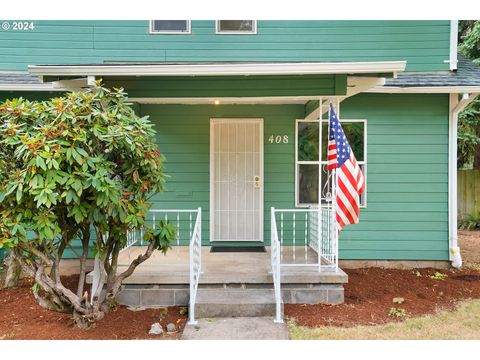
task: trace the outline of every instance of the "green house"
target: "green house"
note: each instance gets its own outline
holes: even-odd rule
[[[284,302],[343,302],[343,283],[347,278],[340,267],[375,265],[443,267],[453,260],[457,246],[456,151],[458,113],[480,93],[480,69],[457,53],[457,21],[290,21],[220,20],[216,21],[156,20],[150,21],[55,21],[9,22],[9,30],[0,32],[0,99],[22,96],[36,100],[95,85],[94,81],[101,78],[107,86],[125,88],[139,115],[149,115],[156,128],[159,149],[166,156],[167,190],[155,197],[149,221],[165,217],[177,223],[180,230],[179,240],[167,261],[159,256],[139,270],[126,283],[121,302],[147,305],[191,303],[195,285],[242,283],[275,284],[276,304],[281,290]],[[326,167],[328,105],[333,104],[367,182],[360,200],[360,222],[343,229],[338,237],[334,229],[332,196],[335,185]],[[127,259],[142,247],[141,231],[131,232]],[[154,262],[166,261],[162,269],[173,269],[177,260],[188,267],[161,275]],[[198,292],[197,305],[208,302],[204,293]],[[200,242],[203,248],[198,250],[191,245]],[[196,261],[195,252],[204,256]]]

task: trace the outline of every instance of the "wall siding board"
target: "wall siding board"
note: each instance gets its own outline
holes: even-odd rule
[[[342,118],[366,118],[368,122],[367,208],[361,210],[360,221],[358,225],[348,227],[340,236],[340,256],[345,259],[417,259],[448,260],[448,100],[446,95],[385,95],[364,94],[348,99],[342,103]]]
[[[444,130],[448,121],[448,95],[436,94],[407,94],[401,95],[379,94],[361,94],[343,101],[341,114],[344,119],[368,119],[367,208],[361,209],[360,224],[346,227],[340,236],[340,259],[395,259],[448,260],[448,135]],[[303,117],[305,110],[303,105],[140,105],[141,115],[149,115],[157,131],[157,142],[161,152],[166,156],[165,169],[171,177],[167,179],[167,191],[155,197],[153,206],[157,208],[190,208],[203,207],[203,241],[208,244],[209,228],[209,118],[214,117],[231,117],[264,118],[264,179],[265,183],[264,194],[264,239],[268,246],[270,237],[270,207],[285,208],[294,208],[294,129],[295,119]],[[2,92],[0,99],[16,96],[43,99],[53,94],[35,93],[14,93]],[[267,140],[271,134],[289,135],[289,144],[269,144]],[[75,253],[69,250],[66,257],[75,257]],[[76,251],[80,245],[78,241],[73,243]]]
[[[337,75],[295,75],[293,76],[234,76],[228,77],[224,76],[212,77],[208,76],[194,77],[168,77],[141,79],[135,78],[104,78],[107,87],[124,87],[131,97],[214,97],[277,96],[301,96],[342,95],[346,94],[347,76]]]
[[[356,119],[366,118],[368,123],[367,207],[361,210],[361,224],[347,227],[340,235],[340,259],[405,259],[448,260],[448,134],[444,131],[448,120],[448,99],[446,95],[411,95],[361,94],[342,102],[342,117]],[[169,191],[158,196],[155,205],[159,207],[190,208],[201,206],[204,210],[203,239],[208,245],[209,227],[209,118],[214,117],[264,117],[265,183],[264,194],[265,244],[270,244],[269,207],[294,208],[294,120],[303,116],[305,110],[299,105],[141,105],[142,115],[150,115],[158,132],[158,145],[167,158],[166,171],[172,177],[166,182]],[[270,134],[288,134],[289,144],[268,144],[267,139]],[[395,136],[393,148],[385,138]],[[285,231],[291,231],[291,225],[285,224]]]
[[[192,33],[188,35],[153,35],[148,33],[148,21],[115,20],[63,21],[34,21],[35,31],[0,31],[0,48],[2,52],[0,70],[25,70],[29,64],[66,64],[120,62],[146,62],[239,61],[365,61],[408,60],[407,71],[427,71],[448,70],[448,64],[443,62],[449,58],[450,21],[282,21],[276,20],[258,21],[257,35],[215,35],[215,20],[194,20],[191,25]]]

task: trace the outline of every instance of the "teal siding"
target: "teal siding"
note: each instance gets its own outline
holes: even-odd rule
[[[275,96],[308,96],[331,95],[346,95],[347,77],[343,75],[294,75],[292,76],[226,76],[174,77],[148,78],[114,77],[104,79],[105,85],[109,87],[124,87],[130,97],[250,97]]]
[[[192,35],[148,35],[148,21],[34,21],[35,31],[0,31],[0,70],[25,70],[29,64],[62,64],[130,62],[200,62],[223,61],[369,61],[404,60],[408,62],[407,71],[425,71],[448,70],[448,64],[443,62],[449,58],[449,43],[450,21],[296,21],[258,21],[258,33],[254,35],[225,35],[215,34],[215,22],[211,20],[194,20],[192,24]]]
[[[342,103],[342,118],[367,119],[368,136],[367,201],[367,207],[361,210],[361,224],[347,227],[340,235],[340,259],[403,259],[448,260],[448,126],[448,95],[382,95],[368,94],[356,96]],[[167,182],[168,190],[155,198],[155,208],[190,208],[203,207],[203,242],[208,245],[209,231],[209,118],[214,117],[264,117],[265,187],[264,242],[269,245],[270,233],[270,207],[294,208],[294,121],[303,114],[303,107],[296,105],[228,105],[220,106],[198,105],[141,105],[141,115],[150,115],[158,132],[158,146],[167,159],[166,172],[171,176]],[[289,144],[268,144],[267,139],[270,134],[285,134],[289,136]]]
[[[367,208],[361,210],[360,223],[354,226],[350,226],[340,235],[340,257],[344,259],[397,259],[448,260],[448,95],[425,95],[421,94],[395,95],[363,94],[351,98],[342,103],[342,118],[351,118],[368,119],[368,136],[367,195]]]
[[[399,259],[448,260],[448,94],[412,94],[398,95],[376,94],[361,94],[345,100],[342,104],[341,118],[367,119],[367,207],[361,210],[360,223],[346,228],[340,235],[340,259]],[[264,213],[265,244],[269,244],[270,207],[294,208],[294,127],[295,119],[304,117],[304,105],[140,105],[141,115],[150,115],[157,131],[157,142],[161,151],[166,156],[167,190],[154,198],[154,208],[190,208],[203,207],[203,243],[208,244],[209,230],[209,118],[214,117],[247,117],[264,118],[264,178],[265,182]],[[273,134],[289,135],[289,144],[269,144],[266,139]],[[75,257],[75,253],[69,250],[65,257]],[[80,244],[76,241],[73,245],[77,251]],[[10,96],[3,92],[0,97]]]
[[[264,118],[264,240],[269,245],[270,233],[270,207],[291,208],[295,206],[294,195],[294,120],[303,117],[304,105],[160,105],[141,105],[141,115],[149,115],[157,131],[158,146],[166,158],[165,169],[169,177],[167,181],[167,191],[155,197],[153,208],[192,209],[202,206],[202,240],[209,245],[209,189],[210,185],[209,166],[210,118]],[[267,140],[271,134],[289,135],[289,144],[269,144]]]

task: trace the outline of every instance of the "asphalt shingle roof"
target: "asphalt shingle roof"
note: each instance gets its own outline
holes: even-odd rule
[[[433,72],[400,73],[395,79],[387,79],[385,86],[390,87],[414,87],[457,86],[480,86],[480,67],[460,54],[458,54],[458,58],[457,71]]]
[[[37,76],[28,74],[29,73],[11,72],[0,72],[0,84],[4,85],[11,84],[39,84],[40,82]]]

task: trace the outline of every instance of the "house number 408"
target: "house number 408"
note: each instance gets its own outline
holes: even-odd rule
[[[286,143],[285,144],[289,142],[289,138],[288,135],[272,135],[268,138],[268,142],[272,144],[274,143],[278,144],[282,143]]]

